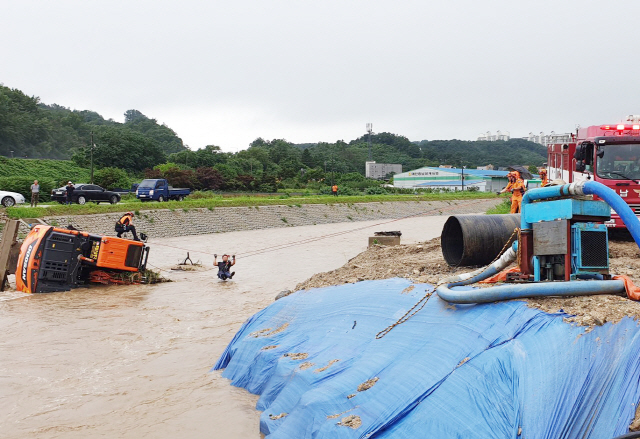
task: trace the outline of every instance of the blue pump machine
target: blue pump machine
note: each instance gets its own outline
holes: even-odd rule
[[[611,211],[609,205],[602,201],[584,200],[572,198],[554,200],[546,200],[527,204],[522,214],[526,222],[532,225],[533,241],[532,255],[533,280],[530,275],[517,274],[508,280],[531,280],[535,281],[574,280],[580,278],[596,278],[609,279],[608,230],[603,223],[611,218]]]
[[[452,303],[482,303],[528,297],[545,296],[574,296],[598,294],[624,294],[626,289],[624,280],[613,279],[609,272],[608,229],[603,223],[610,219],[612,209],[620,216],[634,240],[640,248],[640,222],[627,203],[609,188],[597,182],[584,181],[560,186],[538,188],[527,192],[523,198],[518,240],[491,264],[472,272],[452,276],[439,282],[436,292],[442,299]],[[456,289],[455,287],[472,284],[497,274],[517,260],[519,271],[507,273],[507,283],[500,286],[478,289]],[[604,201],[583,199],[591,194]],[[578,279],[592,279],[586,282],[569,282]]]

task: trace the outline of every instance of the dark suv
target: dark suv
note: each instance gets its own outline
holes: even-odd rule
[[[89,184],[76,184],[72,197],[72,202],[75,202],[79,204],[84,204],[89,201],[95,202],[98,204],[101,202],[108,202],[112,204],[115,204],[119,202],[121,198],[119,194],[115,192],[106,190],[97,185]],[[52,190],[51,199],[62,204],[66,202],[66,185],[60,188]]]

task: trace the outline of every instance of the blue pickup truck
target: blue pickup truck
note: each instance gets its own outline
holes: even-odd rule
[[[168,184],[167,179],[144,179],[138,186],[136,190],[136,197],[142,201],[148,201],[152,200],[161,202],[171,200],[176,200],[181,201],[190,194],[191,189],[187,188],[174,188]]]

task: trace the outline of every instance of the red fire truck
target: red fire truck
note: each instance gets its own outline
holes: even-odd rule
[[[640,116],[629,116],[626,122],[617,124],[593,126],[578,129],[576,134],[572,134],[569,142],[548,144],[548,172],[549,180],[561,179],[568,183],[590,180],[598,181],[614,190],[627,202],[637,215],[640,215]],[[608,227],[619,228],[625,227],[617,214],[612,211],[612,219],[606,223]]]

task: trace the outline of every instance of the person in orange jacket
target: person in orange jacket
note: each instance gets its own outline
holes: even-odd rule
[[[507,175],[508,183],[506,187],[502,190],[497,194],[507,193],[505,192],[510,192],[513,185],[515,181],[515,179],[513,175],[513,172],[509,172]]]
[[[521,206],[522,200],[526,187],[524,181],[521,177],[519,171],[514,171],[514,182],[511,187],[512,196],[511,199],[511,206],[510,213],[512,214],[521,212]]]
[[[332,187],[332,194],[335,196],[339,195],[338,194],[338,187],[335,183]]]
[[[140,241],[137,235],[135,226],[133,225],[133,221],[134,215],[132,212],[128,212],[122,216],[117,222],[115,226],[115,230],[117,233],[117,237],[121,238],[123,233],[131,231],[133,235],[135,241]]]
[[[511,192],[511,206],[510,213],[518,213],[520,212],[522,197],[526,189],[524,182],[521,178],[519,171],[512,171],[507,175],[509,182],[507,186],[501,191],[499,193]]]
[[[549,182],[547,172],[547,170],[543,168],[544,169],[540,170],[541,184],[542,187],[547,186]]]

